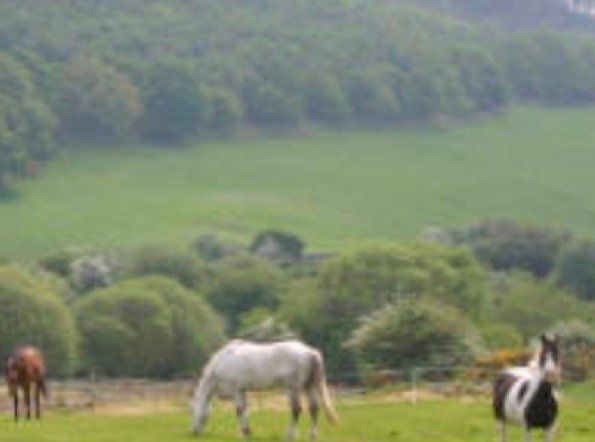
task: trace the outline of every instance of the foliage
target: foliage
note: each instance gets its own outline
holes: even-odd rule
[[[1,265],[0,270],[0,360],[5,362],[14,349],[20,345],[34,345],[41,349],[46,361],[49,376],[64,376],[70,374],[74,366],[77,335],[71,313],[57,292],[56,287],[51,281],[16,265]]]
[[[523,338],[516,328],[512,324],[498,323],[489,324],[489,323],[482,326],[480,332],[481,332],[482,340],[488,350],[515,349],[523,347]]]
[[[225,131],[231,129],[243,119],[244,115],[243,105],[239,98],[230,91],[224,88],[218,87],[213,87],[206,90],[206,95],[208,115],[207,119],[208,126],[218,131]]]
[[[60,115],[61,129],[64,133],[75,136],[120,138],[130,135],[143,111],[138,90],[123,73],[97,59],[86,57],[74,57],[63,67],[63,100],[61,104]]]
[[[31,74],[25,67],[8,54],[0,52],[0,190],[4,190],[9,187],[13,179],[27,174],[29,165],[34,161],[47,158],[52,154],[55,118],[52,112],[44,102],[39,99]]]
[[[286,323],[282,321],[266,308],[256,308],[242,315],[240,319],[240,326],[238,336],[239,338],[258,342],[271,342],[288,340],[297,338],[296,334],[292,331]]]
[[[171,62],[160,62],[148,66],[141,80],[141,96],[145,111],[142,122],[142,130],[145,137],[150,140],[158,142],[178,142],[197,135],[206,122],[206,98],[200,90],[192,72],[191,68],[188,64]]]
[[[215,235],[209,234],[205,234],[194,241],[193,245],[201,259],[207,262],[220,260],[220,259],[237,255],[244,253],[245,251],[244,247],[240,245],[224,242],[218,239]]]
[[[568,321],[558,323],[549,331],[558,335],[560,339],[563,369],[562,372],[565,378],[577,381],[585,381],[595,369],[595,328],[591,325],[579,320],[572,319]]]
[[[407,368],[415,366],[452,366],[465,365],[472,361],[479,350],[472,337],[475,332],[472,327],[456,309],[434,302],[425,301],[417,302],[408,301],[388,305],[364,318],[359,328],[354,331],[346,346],[355,349],[365,362],[381,368]]]
[[[587,302],[579,300],[549,283],[536,281],[530,277],[519,275],[514,275],[502,287],[498,287],[492,301],[490,321],[511,324],[518,330],[526,341],[538,335],[560,321],[582,318],[586,321],[592,321],[595,316],[595,308]]]
[[[86,369],[110,376],[153,376],[166,377],[196,370],[222,342],[224,337],[220,320],[200,297],[186,290],[176,282],[164,277],[150,276],[125,281],[106,289],[96,290],[77,302],[75,309],[82,338],[82,349]]]
[[[562,252],[556,271],[555,278],[558,284],[572,290],[579,297],[586,300],[595,300],[595,242],[589,241],[582,241],[571,245]]]
[[[415,243],[410,245],[386,244],[363,248],[351,253],[332,259],[323,265],[319,275],[316,279],[307,279],[291,283],[283,297],[282,311],[290,326],[308,341],[324,350],[330,371],[334,373],[357,371],[357,361],[353,353],[341,347],[357,326],[359,318],[390,304],[427,297],[460,309],[473,319],[480,320],[484,314],[483,310],[488,287],[485,274],[469,253],[460,249],[447,249],[436,245],[424,243]]]
[[[104,254],[94,253],[96,254],[86,254],[75,259],[70,263],[69,270],[70,281],[73,287],[80,293],[86,292],[95,288],[107,287],[115,282],[120,275],[122,271],[123,264],[120,257],[115,254],[108,253]]]
[[[231,335],[236,332],[240,323],[240,316],[258,307],[273,309],[278,305],[279,292],[282,276],[277,268],[267,262],[252,256],[238,256],[223,259],[207,267],[204,272],[204,283],[202,290],[205,294],[206,298],[217,311],[224,315],[228,322],[228,329]]]
[[[304,246],[303,241],[296,235],[289,232],[270,230],[259,233],[255,238],[250,247],[250,251],[268,259],[279,260],[295,260],[301,257]]]
[[[488,221],[473,224],[461,231],[454,233],[456,243],[470,245],[479,260],[493,270],[504,270],[519,269],[531,272],[537,277],[543,278],[549,275],[555,265],[561,246],[571,239],[569,235],[534,226],[526,226],[510,221]]]
[[[133,275],[148,275],[153,274],[167,276],[176,280],[187,288],[198,288],[200,277],[200,262],[190,253],[179,251],[163,246],[148,245],[143,247],[136,251],[132,259],[130,271]]]

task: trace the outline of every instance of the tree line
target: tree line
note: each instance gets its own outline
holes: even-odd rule
[[[170,146],[202,135],[234,132],[240,124],[261,127],[290,127],[309,122],[334,126],[352,123],[394,124],[411,121],[445,121],[495,111],[514,101],[569,105],[595,102],[595,40],[590,36],[543,29],[514,32],[457,21],[397,1],[388,11],[386,3],[357,0],[339,0],[323,2],[297,1],[168,0],[164,1],[117,0],[63,0],[50,3],[37,0],[25,0],[0,4],[0,187],[7,189],[16,178],[34,173],[57,149],[70,144],[122,144],[122,140],[144,140]]]
[[[44,350],[52,376],[143,376],[165,378],[193,375],[226,339],[236,337],[261,341],[299,338],[323,350],[331,376],[342,381],[361,381],[370,370],[433,365],[470,365],[507,350],[514,356],[544,330],[556,330],[563,338],[566,363],[571,365],[575,379],[586,378],[595,366],[595,244],[552,230],[506,222],[488,221],[450,232],[426,232],[414,243],[378,243],[327,257],[312,264],[299,237],[288,232],[266,231],[256,237],[251,245],[233,244],[205,235],[182,250],[152,244],[132,250],[104,251],[79,248],[61,249],[36,262],[22,263],[6,261],[0,264],[0,359],[5,360],[17,344],[35,344]]]

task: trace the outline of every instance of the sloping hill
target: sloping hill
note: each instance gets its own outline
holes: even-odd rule
[[[125,246],[141,242],[164,241],[185,244],[201,232],[218,232],[242,241],[263,228],[283,228],[300,234],[316,248],[340,248],[371,239],[411,238],[425,227],[439,224],[456,225],[482,217],[510,217],[569,229],[595,237],[595,177],[592,166],[595,162],[595,109],[551,110],[519,108],[501,117],[446,131],[425,131],[321,133],[301,138],[215,142],[177,151],[145,147],[104,150],[82,150],[61,156],[37,180],[27,183],[19,198],[0,203],[0,255],[37,256],[65,244],[84,244],[104,246]]]

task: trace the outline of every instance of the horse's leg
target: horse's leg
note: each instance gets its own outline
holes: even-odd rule
[[[297,427],[301,411],[300,391],[297,389],[293,389],[289,391],[289,400],[291,409],[292,417],[292,421],[288,432],[287,439],[292,442],[295,438],[297,433]]]
[[[529,428],[526,428],[525,431],[524,441],[527,442],[532,442],[533,438],[532,439],[532,434]]]
[[[36,382],[35,391],[36,413],[36,418],[40,420],[41,415],[40,396],[41,392],[40,391],[40,384]]]
[[[14,414],[14,418],[15,422],[17,422],[19,418],[19,402],[18,391],[18,387],[14,389],[13,396]]]
[[[30,385],[26,383],[23,387],[24,396],[24,400],[26,408],[26,418],[29,419],[31,418],[31,402],[30,389]]]
[[[311,440],[316,440],[318,435],[318,423],[319,405],[319,401],[318,394],[315,388],[311,388],[308,392],[309,405],[309,409],[311,418],[311,433],[310,431]]]
[[[547,442],[553,442],[554,440],[556,430],[556,426],[554,425],[549,428],[545,430],[544,437],[544,441]]]
[[[251,434],[251,430],[249,425],[248,416],[248,406],[246,394],[244,391],[237,393],[236,402],[236,411],[237,415],[240,425],[240,431],[244,437],[249,437]]]

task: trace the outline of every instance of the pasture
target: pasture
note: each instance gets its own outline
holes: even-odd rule
[[[165,242],[183,246],[202,232],[216,232],[232,240],[246,241],[261,229],[278,228],[300,233],[314,249],[339,249],[369,240],[411,239],[425,227],[437,225],[457,226],[482,217],[505,217],[570,229],[576,233],[595,236],[595,178],[595,108],[556,109],[514,108],[503,115],[444,130],[427,128],[380,132],[359,131],[319,132],[292,138],[274,138],[205,142],[184,148],[133,146],[87,150],[81,148],[48,164],[37,179],[26,182],[19,196],[5,196],[0,203],[0,231],[7,232],[0,243],[0,256],[37,257],[60,246],[73,244],[103,247],[126,246],[149,242]]]
[[[497,441],[496,432],[489,402],[484,398],[467,399],[427,400],[414,405],[385,396],[374,395],[370,397],[346,397],[338,401],[341,420],[337,427],[332,427],[322,418],[320,442],[442,441],[447,442],[467,441],[472,442]],[[0,418],[0,441],[21,442],[127,442],[139,440],[145,442],[179,442],[197,440],[209,442],[238,440],[235,418],[231,407],[218,405],[204,435],[199,439],[193,439],[189,434],[190,422],[189,413],[179,404],[179,411],[163,412],[151,411],[150,405],[145,412],[110,410],[72,413],[50,412],[42,422],[21,422],[16,426],[7,414]],[[576,385],[564,392],[559,440],[567,442],[591,442],[595,436],[595,383]],[[257,401],[251,417],[252,426],[255,433],[251,440],[258,441],[284,441],[285,429],[290,417],[287,408],[278,404],[271,408],[264,399],[261,404]],[[300,440],[307,440],[308,417],[301,417]],[[521,440],[521,432],[516,429],[510,433],[517,440]]]

